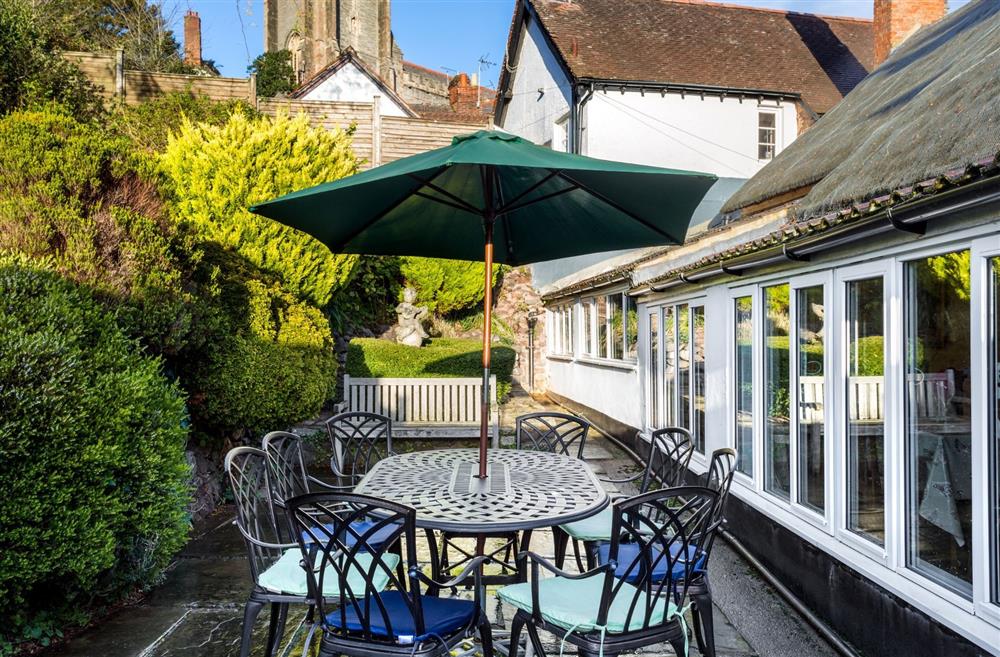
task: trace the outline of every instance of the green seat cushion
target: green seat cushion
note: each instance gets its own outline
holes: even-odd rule
[[[613,521],[613,506],[608,506],[599,513],[588,518],[560,526],[560,528],[573,538],[584,541],[610,541]]]
[[[587,632],[601,629],[597,620],[605,577],[601,574],[583,579],[571,579],[560,577],[547,578],[539,581],[539,610],[543,618],[548,622],[568,630]],[[605,628],[608,633],[621,633],[626,631],[625,623],[635,595],[640,596],[632,617],[629,621],[629,630],[641,630],[643,623],[643,611],[647,603],[646,595],[627,583],[621,583],[622,588],[618,592],[610,607]],[[522,583],[503,587],[498,591],[498,595],[504,602],[530,613],[532,609],[531,583]],[[650,624],[655,625],[678,614],[676,605],[661,597],[652,614]]]
[[[259,575],[258,582],[262,588],[275,593],[304,596],[308,594],[306,573],[300,564],[303,557],[301,550],[296,547],[285,551],[277,562]],[[357,596],[364,595],[366,584],[365,574],[371,569],[373,558],[369,553],[356,554],[357,562],[348,570],[347,588]],[[399,562],[399,555],[388,553],[380,557],[385,568],[377,567],[371,577],[374,587],[378,590],[383,590],[388,583],[389,575],[387,571],[395,568]],[[327,564],[323,579],[323,597],[340,597],[341,593],[337,571],[331,565]],[[321,559],[321,555],[317,553],[315,562],[317,567]]]

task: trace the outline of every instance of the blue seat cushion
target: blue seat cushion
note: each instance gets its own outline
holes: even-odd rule
[[[379,528],[366,538],[366,549],[370,551],[378,551],[398,530],[400,522],[393,522]],[[350,522],[350,529],[344,532],[343,540],[347,547],[352,547],[374,527],[379,523],[377,521],[369,520]],[[324,531],[316,532],[320,538],[325,538],[325,535],[334,533],[334,526],[331,522],[322,525]],[[303,541],[308,544],[312,542],[313,538],[307,530],[302,532]]]
[[[597,514],[579,521],[561,525],[560,528],[573,538],[585,541],[610,541],[613,521],[613,507],[609,506]]]
[[[683,545],[675,543],[670,545],[671,558],[667,558],[658,547],[654,546],[652,550],[652,582],[660,582],[666,577],[670,561],[675,560],[672,570],[671,578],[677,580],[683,580],[686,574],[686,561],[694,561],[691,573],[696,574],[702,572],[705,559],[704,555],[699,556],[695,561],[696,546],[689,545],[687,549],[688,554],[687,559],[678,557]],[[639,562],[640,547],[638,543],[623,543],[619,544],[615,577],[622,579],[630,583],[634,583],[640,579],[643,565]],[[599,565],[608,563],[611,544],[606,542],[598,545],[597,555]]]
[[[420,596],[424,619],[425,633],[417,636],[414,618],[403,594],[398,591],[388,591],[379,595],[391,623],[392,638],[401,644],[410,644],[428,639],[434,635],[446,637],[471,625],[477,614],[477,607],[473,601],[453,598],[440,598],[432,596]],[[369,618],[371,625],[371,634],[389,638],[389,632],[377,602],[372,594],[368,603],[370,607]],[[359,606],[363,613],[365,600],[358,598],[356,607],[352,602],[346,605],[346,630],[360,632],[364,629],[357,612]],[[341,611],[337,609],[326,616],[326,624],[339,629],[345,629],[342,625]]]

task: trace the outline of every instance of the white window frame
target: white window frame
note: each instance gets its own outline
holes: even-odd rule
[[[554,304],[548,308],[547,354],[550,358],[561,359],[573,359],[576,342],[575,336],[577,321],[576,304],[575,300]],[[569,328],[569,334],[565,333],[566,323],[565,313],[570,313]]]
[[[639,363],[639,350],[642,346],[638,335],[642,333],[641,317],[637,300],[629,296],[625,287],[620,287],[613,290],[603,291],[581,299],[580,305],[592,304],[591,321],[591,344],[579,351],[580,355],[579,359],[597,364],[634,369]],[[614,296],[621,297],[623,314],[622,337],[622,358],[613,358],[613,333],[611,325],[611,307],[607,300]],[[640,323],[637,327],[635,357],[628,357],[628,328],[627,305],[630,301],[635,308],[637,319]],[[607,355],[601,355],[600,350],[599,330],[597,306],[601,302],[605,303],[605,322],[607,327],[604,346]],[[581,317],[585,314],[581,311]]]
[[[770,106],[758,105],[757,109],[755,141],[755,145],[756,151],[755,156],[758,162],[768,162],[774,159],[779,152],[779,133],[781,108],[777,106],[773,107]],[[760,130],[767,129],[772,130],[773,136],[773,143],[769,144],[772,148],[772,152],[770,157],[760,158],[760,148],[768,144],[760,140]],[[766,114],[774,117],[774,124],[773,128],[766,128],[761,125],[761,116]]]
[[[727,357],[726,390],[727,439],[725,444],[738,450],[740,446],[736,442],[736,366],[737,362],[736,341],[736,299],[750,297],[751,301],[752,335],[752,344],[758,343],[757,327],[760,323],[758,316],[759,308],[757,284],[730,288],[726,300],[726,351]],[[738,470],[734,470],[734,482],[743,486],[755,494],[763,494],[762,487],[758,489],[758,481],[762,481],[761,472],[762,458],[759,463],[758,436],[762,436],[762,429],[758,428],[759,415],[756,410],[763,400],[758,383],[762,368],[762,363],[758,363],[757,349],[751,349],[752,358],[751,373],[753,384],[753,393],[751,402],[753,410],[751,437],[752,451],[751,460],[752,476]]]

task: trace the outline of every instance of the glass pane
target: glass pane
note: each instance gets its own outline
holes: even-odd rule
[[[764,430],[765,490],[788,499],[790,492],[789,431],[789,408],[790,398],[789,375],[789,333],[790,319],[789,286],[785,284],[764,289],[764,305],[766,312],[764,331],[765,426]]]
[[[907,263],[906,271],[905,397],[907,458],[906,477],[907,495],[908,565],[971,598],[972,566],[972,493],[970,252],[966,250]]]
[[[635,360],[637,356],[638,320],[635,298],[625,296],[624,304],[625,306],[626,328],[626,342],[625,357],[630,360]]]
[[[796,297],[798,368],[798,414],[797,418],[798,474],[798,502],[821,513],[825,507],[824,462],[824,384],[825,322],[824,291],[822,285],[797,290]]]
[[[758,140],[760,144],[769,145],[773,145],[775,140],[775,131],[772,129],[759,129],[758,134]]]
[[[647,370],[650,374],[649,379],[649,411],[647,420],[649,428],[658,428],[659,414],[659,400],[661,371],[659,367],[659,312],[659,308],[649,314],[649,365]]]
[[[705,375],[704,328],[705,310],[702,305],[691,309],[693,340],[692,356],[693,362],[692,370],[693,384],[693,423],[692,430],[694,442],[697,450],[703,454],[705,450]]]
[[[759,126],[763,128],[763,127],[767,127],[774,128],[776,124],[776,115],[771,112],[760,112],[759,115]]]
[[[608,358],[608,328],[607,297],[603,297],[596,298],[597,343],[597,356],[601,358]]]
[[[565,307],[565,350],[567,354],[572,354],[574,350],[573,344],[574,332],[573,318],[574,314],[572,305]]]
[[[690,410],[691,396],[690,385],[691,381],[690,372],[690,318],[689,307],[685,304],[677,307],[677,328],[678,390],[679,394],[678,405],[677,425],[685,428],[690,429]]]
[[[592,327],[593,315],[593,300],[585,300],[582,304],[582,352],[586,355],[594,355],[592,341],[593,331]]]
[[[673,307],[665,307],[664,312],[663,330],[664,340],[664,395],[663,426],[675,426],[676,420],[675,416],[676,362],[676,355],[675,351],[676,341],[675,312]]]
[[[625,320],[622,303],[623,295],[619,294],[608,296],[609,302],[609,308],[611,324],[611,358],[621,360],[624,355],[624,324]]]
[[[885,524],[884,519],[884,320],[883,282],[881,277],[847,282],[848,363],[847,394],[847,464],[848,528],[881,545],[884,541]]]
[[[991,260],[991,280],[990,327],[992,334],[992,358],[988,361],[989,365],[988,370],[992,393],[988,395],[992,405],[992,426],[991,457],[992,469],[989,478],[992,482],[991,501],[992,510],[989,515],[992,523],[992,571],[993,575],[992,598],[993,602],[1000,603],[1000,257],[996,257]]]
[[[737,452],[737,471],[753,476],[753,457],[752,453],[753,443],[753,359],[752,340],[753,336],[752,311],[752,297],[746,296],[735,299],[735,348],[734,363],[736,429],[735,444]]]

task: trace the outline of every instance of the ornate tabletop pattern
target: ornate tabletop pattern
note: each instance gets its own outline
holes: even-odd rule
[[[474,449],[438,449],[391,456],[378,462],[356,488],[355,492],[384,498],[412,506],[417,510],[418,525],[434,529],[479,533],[503,532],[556,525],[587,517],[602,510],[608,503],[607,494],[589,467],[581,460],[551,453],[515,450],[489,450],[489,476],[484,482],[474,477],[478,470],[478,451]]]

